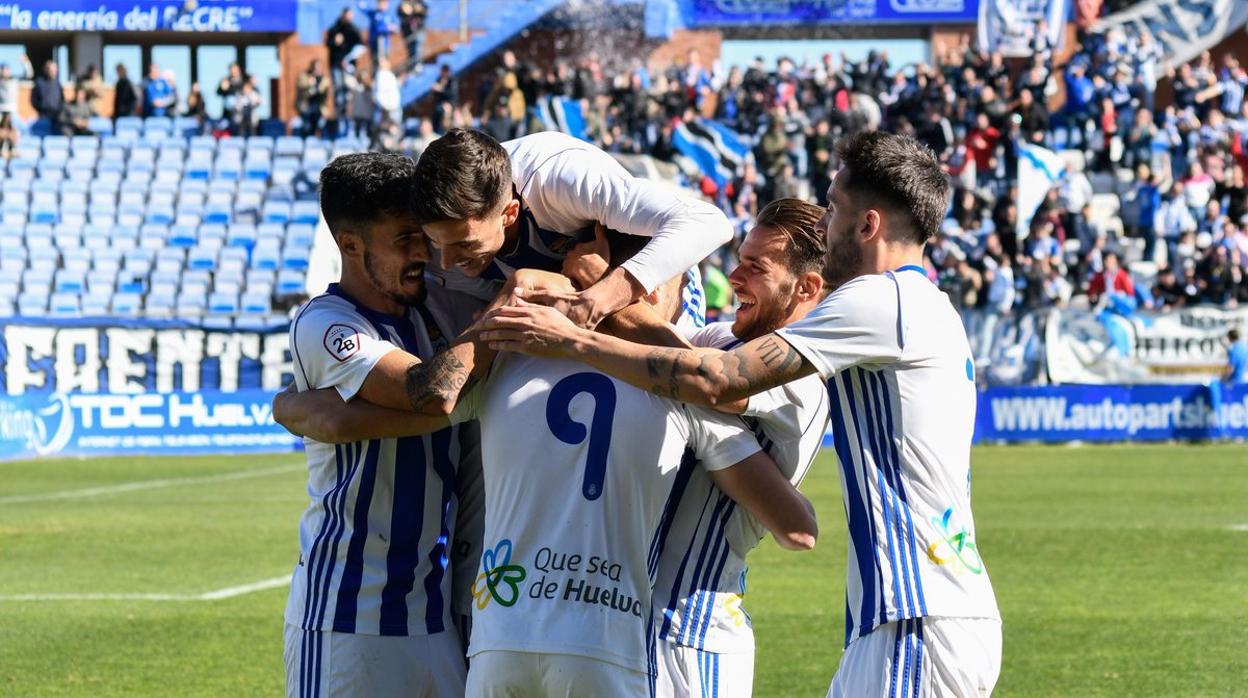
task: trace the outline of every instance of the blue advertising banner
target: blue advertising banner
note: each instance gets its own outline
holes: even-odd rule
[[[86,394],[32,393],[19,396],[0,396],[0,460],[56,456],[165,455],[292,451],[302,442],[273,421],[271,411],[272,392],[251,389],[226,394],[216,390],[197,393]]]
[[[1074,385],[1035,387],[992,387],[980,392],[977,412],[975,440],[979,442],[1024,442],[1205,440],[1248,437],[1248,386],[1213,383],[1207,385],[1157,385],[1103,386]]]
[[[170,31],[193,32],[275,32],[288,33],[296,30],[297,0],[158,0],[138,1],[115,0],[20,0],[0,4],[0,30],[73,31]]]
[[[18,396],[28,393],[100,393],[121,394],[219,391],[227,393],[251,388],[275,392],[294,379],[286,326],[277,326],[255,331],[220,330],[184,322],[135,320],[37,320],[5,319],[0,327],[0,394]]]
[[[689,3],[688,12],[689,25],[694,27],[707,26],[843,23],[972,23],[977,21],[979,0],[685,0]]]

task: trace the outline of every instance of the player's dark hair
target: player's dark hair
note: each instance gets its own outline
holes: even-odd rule
[[[319,191],[321,211],[331,232],[336,234],[345,227],[375,222],[384,215],[399,217],[415,217],[415,163],[411,158],[393,153],[367,152],[341,155],[330,162],[320,173]]]
[[[785,252],[788,268],[796,274],[822,271],[826,249],[826,239],[815,227],[823,214],[823,209],[806,201],[796,198],[780,198],[769,203],[757,214],[756,225],[774,230],[786,239]]]
[[[609,268],[614,269],[630,259],[643,249],[651,238],[643,236],[629,234],[609,229],[605,232],[610,256]]]
[[[1240,335],[1238,329],[1233,328],[1228,331],[1227,337],[1229,341],[1233,343],[1239,341]]]
[[[865,206],[880,205],[903,214],[911,232],[910,239],[919,244],[925,243],[936,234],[946,211],[950,189],[949,182],[932,150],[910,138],[876,131],[868,131],[849,136],[838,143],[837,150],[844,167],[837,179],[837,186],[847,193],[854,202],[863,201]]]
[[[456,128],[430,143],[421,155],[416,167],[416,179],[419,192],[418,215],[423,222],[437,222],[451,220],[481,219],[499,210],[511,195],[513,186],[512,167],[509,155],[499,142],[489,135],[477,130]]]

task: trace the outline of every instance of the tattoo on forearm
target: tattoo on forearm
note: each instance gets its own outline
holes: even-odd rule
[[[646,356],[646,365],[648,376],[655,381],[665,381],[665,383],[657,382],[649,388],[649,391],[658,395],[674,399],[678,398],[679,391],[678,376],[678,360],[671,352],[660,349],[654,349]]]
[[[802,358],[799,352],[786,342],[773,337],[768,337],[760,347],[762,361],[768,368],[782,372],[794,370],[801,365]]]
[[[412,408],[419,413],[424,413],[434,404],[447,402],[454,403],[461,393],[471,389],[477,380],[470,370],[450,351],[443,351],[429,361],[409,366],[406,376],[406,393]]]

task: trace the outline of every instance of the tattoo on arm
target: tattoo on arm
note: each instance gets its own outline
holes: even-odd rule
[[[649,391],[658,395],[673,399],[678,399],[679,389],[677,359],[671,352],[660,349],[654,349],[647,355],[646,360],[647,373],[656,383],[650,387]],[[657,382],[666,379],[666,384]]]
[[[474,386],[478,378],[450,351],[443,351],[427,362],[414,364],[408,367],[406,377],[406,393],[413,410],[420,413],[440,412],[430,408],[437,405],[454,405],[460,394],[469,390]]]

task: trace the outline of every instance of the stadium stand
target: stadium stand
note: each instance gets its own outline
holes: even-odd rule
[[[368,144],[346,138],[333,144],[314,138],[257,136],[244,139],[186,135],[199,126],[167,117],[123,117],[116,120],[92,120],[93,136],[24,136],[14,157],[0,171],[0,315],[53,318],[114,316],[195,320],[213,327],[257,327],[284,321],[283,308],[302,295],[319,216],[314,187],[297,193],[291,183],[299,176],[313,183],[332,155],[366,148]]]

